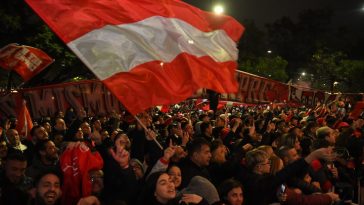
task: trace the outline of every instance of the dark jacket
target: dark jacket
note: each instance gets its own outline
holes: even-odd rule
[[[303,169],[307,169],[308,165],[304,159],[300,159],[284,168],[280,171],[275,174],[277,175],[261,175],[254,173],[250,171],[247,174],[244,178],[240,179],[244,187],[245,205],[264,205],[272,203],[278,201],[276,194],[278,189],[280,185],[284,183],[291,177],[295,176],[295,174]]]
[[[4,173],[0,173],[0,204],[3,205],[16,205],[27,204],[28,201],[30,196],[29,196],[28,192],[31,188],[33,184],[31,178],[25,176],[19,184],[14,184],[12,183],[6,178]]]
[[[187,186],[191,179],[195,176],[201,176],[211,181],[210,179],[210,175],[207,168],[205,167],[200,167],[194,163],[193,163],[189,158],[182,161],[179,166],[181,170],[182,178],[181,188],[183,188]]]
[[[138,182],[134,173],[131,167],[125,168],[127,169],[122,169],[110,155],[107,159],[104,159],[104,189],[102,193],[102,197],[108,202],[105,204],[109,204],[114,201],[121,200],[127,202],[127,204],[133,204],[132,202],[137,198],[138,190],[139,192]]]

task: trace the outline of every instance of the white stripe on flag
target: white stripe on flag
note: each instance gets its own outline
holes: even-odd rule
[[[100,29],[94,30],[75,40],[68,43],[68,45],[94,73],[100,80],[104,80],[119,72],[126,72],[139,65],[152,61],[170,62],[178,55],[182,53],[188,53],[198,57],[209,56],[218,62],[236,61],[238,52],[235,42],[222,30],[216,30],[212,32],[203,32],[187,23],[175,18],[167,18],[159,16],[155,16],[144,20],[130,24],[124,24],[116,26],[108,25]]]

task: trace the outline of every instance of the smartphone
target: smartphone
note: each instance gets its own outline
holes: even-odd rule
[[[286,187],[283,183],[280,188],[280,192],[283,193],[285,193]]]

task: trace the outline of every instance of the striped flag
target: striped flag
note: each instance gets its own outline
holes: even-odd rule
[[[189,97],[199,88],[207,88],[223,93],[237,92],[237,83],[234,76],[237,64],[238,51],[236,47],[236,42],[244,31],[244,27],[231,17],[204,12],[181,1],[177,0],[95,0],[91,1],[81,0],[25,0],[88,67],[108,88],[123,104],[132,114],[138,113],[152,106],[177,103]]]

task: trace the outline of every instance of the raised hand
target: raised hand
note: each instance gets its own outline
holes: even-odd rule
[[[197,204],[201,202],[203,198],[201,196],[194,194],[183,194],[181,201],[185,202],[187,204],[194,203],[192,204]]]

